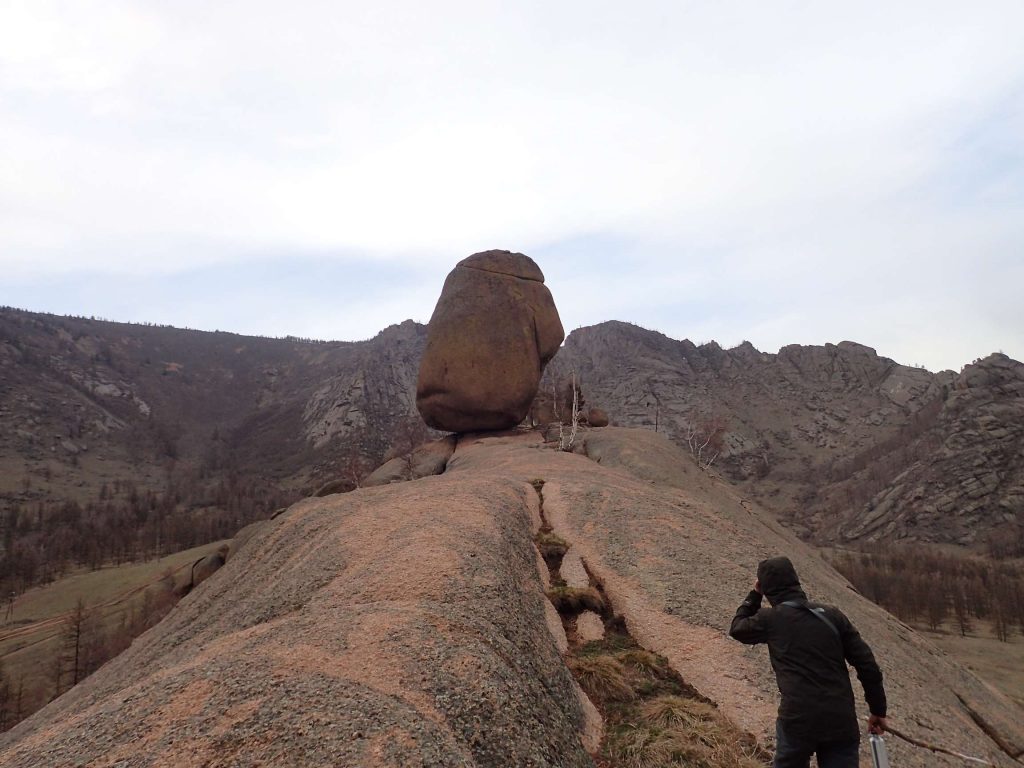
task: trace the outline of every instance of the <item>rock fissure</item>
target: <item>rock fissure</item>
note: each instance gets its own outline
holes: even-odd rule
[[[558,612],[569,645],[564,658],[577,683],[600,713],[605,725],[600,741],[591,752],[600,768],[611,768],[639,764],[698,765],[743,768],[759,768],[770,763],[770,755],[751,735],[738,730],[718,709],[715,703],[686,682],[664,657],[641,646],[630,633],[625,618],[616,612],[600,576],[580,557],[575,558],[585,576],[586,586],[581,585],[576,575],[570,584],[562,575],[562,566],[573,545],[557,534],[544,513],[543,479],[531,482],[538,495],[540,525],[534,541],[549,571],[550,586],[546,595]]]
[[[483,272],[500,276],[500,277],[527,281],[528,282],[544,282],[535,278],[534,278],[517,275],[495,269],[488,269],[483,267],[466,264],[462,264],[462,268]]]

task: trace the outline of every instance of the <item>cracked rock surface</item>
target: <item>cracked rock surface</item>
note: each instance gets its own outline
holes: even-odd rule
[[[770,744],[777,696],[765,649],[736,644],[725,634],[736,607],[750,587],[758,559],[781,553],[793,558],[810,598],[836,604],[848,615],[874,650],[886,677],[892,721],[902,731],[1008,767],[1016,764],[1004,752],[1024,748],[1021,710],[883,610],[863,599],[821,557],[735,489],[698,470],[688,456],[654,432],[610,427],[582,433],[588,457],[545,448],[538,433],[463,436],[443,475],[305,501],[252,530],[224,567],[187,596],[169,616],[90,678],[1,737],[0,764],[7,766],[309,765],[346,766],[592,766],[580,736],[586,722],[574,681],[564,664],[542,578],[543,564],[534,546],[538,498],[531,481],[543,480],[544,513],[555,534],[569,541],[641,646],[666,657],[677,672],[736,726]],[[888,739],[893,765],[916,768],[962,764]]]
[[[580,739],[584,713],[547,623],[526,500],[534,489],[512,480],[460,478],[456,482],[442,476],[302,502],[257,530],[227,565],[181,602],[168,618],[137,640],[127,652],[6,735],[0,743],[0,763],[8,768],[50,765],[139,766],[173,765],[474,766],[592,766]]]

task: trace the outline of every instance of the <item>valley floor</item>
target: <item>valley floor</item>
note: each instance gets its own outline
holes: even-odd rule
[[[1010,636],[1007,643],[998,641],[987,627],[976,629],[973,634],[963,637],[951,627],[935,631],[922,627],[915,628],[959,663],[967,667],[983,680],[996,688],[1024,707],[1024,637],[1018,634]]]
[[[0,709],[0,730],[7,728],[45,703],[53,696],[58,685],[62,690],[70,684],[71,673],[66,669],[69,624],[80,600],[84,609],[83,622],[79,630],[82,641],[95,656],[95,663],[101,663],[129,641],[133,626],[140,628],[163,614],[153,595],[169,593],[169,589],[188,582],[190,565],[225,542],[215,542],[156,559],[107,567],[92,571],[81,569],[49,584],[33,588],[0,606],[0,685],[9,685],[10,699]],[[154,590],[163,581],[164,590]]]

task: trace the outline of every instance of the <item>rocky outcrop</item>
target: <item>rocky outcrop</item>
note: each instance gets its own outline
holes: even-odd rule
[[[197,560],[192,566],[190,570],[190,579],[188,585],[189,590],[193,589],[211,576],[225,564],[230,549],[229,545],[224,545],[216,551]]]
[[[692,431],[717,418],[725,424],[723,447],[713,467],[767,506],[800,535],[825,544],[880,539],[976,544],[999,538],[1004,530],[1024,531],[1022,504],[1021,397],[1017,390],[1021,364],[997,354],[968,366],[960,376],[895,364],[866,346],[849,342],[820,346],[786,346],[776,354],[760,353],[747,342],[727,351],[714,343],[699,346],[622,323],[612,322],[573,331],[559,355],[558,365],[578,371],[587,400],[616,413],[616,423],[658,429],[685,447]]]
[[[893,481],[864,506],[839,521],[841,537],[847,540],[867,539],[892,541],[907,538],[972,545],[989,539],[996,548],[1001,539],[1018,540],[1024,530],[1024,365],[996,353],[969,366],[958,377],[930,428],[908,441],[904,451],[911,459]]]
[[[444,476],[304,501],[257,529],[225,566],[184,599],[168,617],[101,670],[0,739],[0,763],[8,768],[36,768],[43,765],[326,765],[351,768],[411,765],[574,768],[593,765],[583,746],[584,714],[577,686],[564,665],[547,624],[545,598],[532,542],[531,486],[517,479],[464,478],[456,483]]]
[[[417,323],[407,321],[386,329],[369,341],[361,343],[352,350],[350,362],[316,381],[316,387],[304,404],[302,418],[304,438],[316,448],[325,448],[339,444],[357,445],[365,455],[381,454],[389,448],[387,439],[397,425],[411,418],[418,419],[415,406],[416,373],[426,340],[426,329]]]
[[[451,435],[421,445],[408,454],[391,459],[369,475],[362,483],[363,488],[422,478],[443,473],[455,449],[457,442],[456,436]]]
[[[557,351],[565,335],[558,314],[539,267],[527,256],[506,251],[487,251],[463,259],[448,276],[428,327],[427,345],[420,363],[416,405],[428,425],[440,430],[456,432],[499,430],[512,428],[524,419],[538,388],[544,367]]]
[[[773,729],[777,694],[764,649],[741,646],[725,634],[736,606],[746,593],[760,558],[785,552],[794,561],[811,598],[839,605],[871,644],[884,671],[892,716],[912,735],[944,742],[1005,768],[1015,765],[1006,754],[1024,748],[1024,732],[1011,704],[894,618],[855,593],[817,554],[725,483],[699,471],[682,451],[654,432],[611,427],[586,433],[587,457],[544,448],[537,433],[462,439],[443,475],[302,502],[258,527],[223,567],[183,600],[167,618],[85,681],[0,738],[0,764],[14,768],[43,765],[166,764],[389,766],[593,766],[584,746],[585,704],[561,656],[534,537],[543,520],[577,554],[586,574],[598,583],[609,614],[646,650],[665,656],[674,673],[740,730],[767,742]],[[890,740],[894,764],[913,768],[959,764]],[[601,631],[588,616],[584,632]]]
[[[479,476],[543,479],[544,513],[553,530],[579,556],[633,636],[646,649],[666,656],[683,678],[741,729],[767,739],[773,730],[777,693],[765,650],[743,646],[727,638],[729,622],[752,582],[759,559],[784,552],[793,559],[812,598],[840,606],[874,649],[885,674],[891,714],[920,738],[960,745],[961,750],[1007,767],[1015,764],[977,720],[981,719],[1013,753],[1024,747],[1024,731],[1015,715],[1015,707],[891,615],[859,596],[817,553],[776,523],[770,515],[722,481],[698,470],[685,452],[651,430],[628,430],[612,427],[583,433],[588,459],[568,453],[539,450],[529,444],[530,437],[463,439],[444,477]],[[955,761],[888,739],[894,765],[929,767],[959,765]],[[854,680],[860,714],[866,717],[859,684]]]

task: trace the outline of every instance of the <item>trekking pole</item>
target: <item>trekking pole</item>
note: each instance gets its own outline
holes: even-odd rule
[[[940,746],[929,744],[906,735],[889,725],[886,725],[886,731],[906,742],[912,745],[926,749],[931,751],[948,755],[971,762],[983,765],[993,766],[994,764],[984,759],[963,754]],[[871,737],[872,745],[872,754],[874,759],[874,740],[877,738],[880,743],[881,739],[872,735]],[[875,763],[876,768],[888,768],[888,760],[883,764]],[[882,749],[884,754],[884,743]]]

